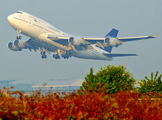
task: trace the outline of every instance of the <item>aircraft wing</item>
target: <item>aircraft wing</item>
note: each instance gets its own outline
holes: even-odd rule
[[[104,43],[105,38],[85,38],[83,39],[91,44],[94,44],[98,42],[103,43]]]
[[[153,36],[145,36],[131,37],[125,37],[117,38],[119,41],[126,42],[138,40],[145,39],[155,38],[158,37],[159,34],[157,34]]]
[[[51,40],[60,44],[68,46],[67,45],[69,44],[68,41],[70,37],[62,37],[58,36],[60,37],[53,35],[47,35],[50,40],[51,38]]]
[[[139,56],[136,54],[111,54],[103,53],[105,56],[110,57],[118,57],[131,56]]]
[[[56,42],[61,44],[68,45],[68,41],[70,37],[63,37],[52,35],[48,35],[48,38]],[[103,43],[104,43],[105,38],[82,38],[86,41],[90,43],[88,44],[94,44],[98,42]]]
[[[40,46],[37,44],[31,39],[29,39],[29,40],[25,42],[26,47],[31,51],[32,50],[36,51],[37,50],[38,50]]]
[[[158,37],[159,34],[157,34],[153,36],[144,36],[130,37],[120,37],[115,39],[118,40],[122,42],[126,42],[138,40],[145,39],[155,38]],[[98,43],[96,42],[104,43],[105,38],[84,38],[84,40],[92,44]]]
[[[33,50],[35,51],[39,49],[45,49],[43,50],[47,51],[47,53],[53,52],[58,50],[58,47],[53,47],[53,45],[49,44],[48,43],[44,44],[37,42],[35,42],[37,41],[33,39],[29,39],[29,40],[25,42],[25,43],[27,47],[30,51]]]
[[[160,34],[157,34],[153,36],[144,36],[130,37],[126,37],[112,38],[113,39],[118,43],[125,42],[133,41],[137,40],[146,39],[155,38]],[[70,43],[68,41],[70,37],[60,37],[59,35],[59,37],[52,35],[48,35],[48,39],[49,38],[55,42],[56,42],[63,45],[67,45]],[[85,40],[87,45],[87,43],[92,44],[96,44],[98,42],[102,44],[103,43],[105,43],[105,38],[82,38],[80,39],[84,39],[84,42]]]
[[[98,44],[102,45],[100,44],[105,43],[105,39],[108,38],[116,38],[117,36],[119,31],[118,30],[113,28],[104,38],[84,38],[84,40],[92,44],[100,43]]]

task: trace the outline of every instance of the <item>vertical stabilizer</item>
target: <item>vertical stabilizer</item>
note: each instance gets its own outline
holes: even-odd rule
[[[105,37],[109,37],[116,38],[118,34],[119,31],[117,29],[113,28]]]
[[[111,53],[113,47],[111,46],[107,46],[107,48],[106,46],[104,50],[110,53]]]

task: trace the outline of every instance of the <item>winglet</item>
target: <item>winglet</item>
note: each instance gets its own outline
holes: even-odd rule
[[[155,34],[153,37],[155,38],[159,36],[159,34]]]

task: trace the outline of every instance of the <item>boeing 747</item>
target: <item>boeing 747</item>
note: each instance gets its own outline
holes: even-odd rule
[[[76,38],[56,28],[50,24],[41,19],[22,11],[17,11],[17,12],[13,14],[8,16],[8,21],[11,26],[15,29],[18,34],[15,41],[11,42],[7,45],[10,50],[16,51],[20,51],[23,49],[35,50],[34,51],[40,50],[41,55],[42,59],[48,58],[47,57],[46,53],[50,53],[53,52],[56,54],[53,54],[53,58],[58,59],[60,59],[60,55],[61,56],[65,59],[69,59],[68,58],[73,56],[79,58],[87,59],[108,60],[112,60],[114,56],[115,57],[130,56],[136,56],[136,54],[115,54],[111,53],[113,47],[117,47],[121,45],[124,42],[134,41],[137,40],[155,38],[159,35],[157,34],[153,36],[149,36],[127,37],[122,37],[117,38],[118,30],[113,28],[105,37],[101,38]],[[21,38],[20,34],[22,34],[29,37],[30,39],[26,41],[21,40]]]

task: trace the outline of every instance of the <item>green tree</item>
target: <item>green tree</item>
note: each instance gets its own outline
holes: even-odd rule
[[[145,79],[142,80],[137,83],[141,86],[138,88],[139,92],[143,93],[147,93],[156,91],[157,92],[161,92],[162,94],[162,81],[161,80],[162,74],[158,76],[158,70],[153,78],[153,71],[151,74],[151,79],[150,79],[146,76],[145,75]]]
[[[131,73],[129,73],[123,65],[117,66],[110,65],[102,67],[101,67],[99,71],[98,71],[95,76],[93,73],[93,68],[90,69],[90,73],[86,75],[85,80],[82,84],[81,89],[82,91],[86,91],[87,90],[91,92],[93,91],[97,92],[101,91],[107,93],[115,93],[120,90],[129,90],[133,88],[136,81],[134,77],[133,77]]]

